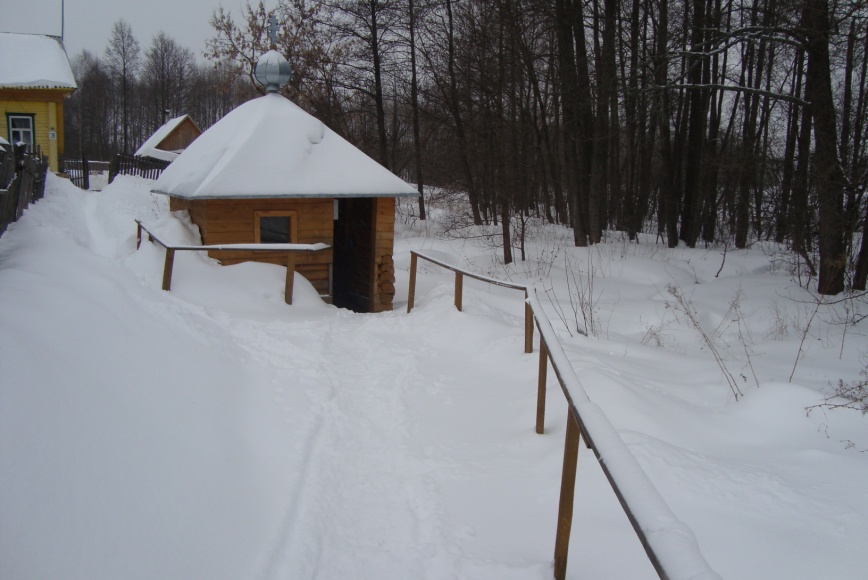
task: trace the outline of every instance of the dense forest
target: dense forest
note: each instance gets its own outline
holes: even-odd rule
[[[241,102],[258,95],[251,72],[258,57],[269,48],[268,17],[274,13],[281,24],[277,48],[289,59],[294,75],[284,94],[399,175],[413,182],[467,191],[471,209],[468,222],[500,227],[504,261],[511,262],[513,245],[530,217],[571,226],[577,246],[598,243],[605,232],[618,231],[631,240],[644,231],[670,246],[713,244],[743,248],[762,239],[785,244],[817,281],[822,295],[865,289],[868,270],[867,201],[864,197],[868,162],[868,6],[858,0],[279,0],[274,11],[248,3],[239,15],[217,10],[212,17],[214,36],[201,51],[209,64],[200,64],[193,53],[161,33],[143,50],[126,22],[117,22],[104,55],[80,54],[73,61],[79,87],[66,108],[67,152],[99,158],[134,149],[169,116],[189,113],[204,130]],[[424,220],[424,199],[417,209]]]

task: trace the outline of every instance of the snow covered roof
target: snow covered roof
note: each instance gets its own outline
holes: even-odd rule
[[[0,32],[0,84],[0,88],[20,88],[73,89],[77,87],[66,52],[61,42],[53,37],[40,35]]]
[[[239,106],[202,134],[165,170],[156,182],[152,191],[188,199],[257,198],[374,197],[416,197],[418,191],[383,167],[315,118],[279,94],[267,94]]]
[[[168,151],[158,148],[161,142],[167,138],[189,115],[183,115],[168,121],[162,126],[149,138],[145,142],[135,153],[135,156],[145,156],[160,159],[166,161],[173,161],[179,156],[180,152]]]

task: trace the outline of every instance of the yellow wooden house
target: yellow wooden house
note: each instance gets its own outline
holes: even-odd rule
[[[58,171],[59,159],[64,153],[64,141],[63,106],[65,97],[75,91],[77,87],[66,52],[59,38],[34,34],[0,33],[0,134],[12,144],[24,143],[32,150],[39,148],[49,159],[51,171]]]

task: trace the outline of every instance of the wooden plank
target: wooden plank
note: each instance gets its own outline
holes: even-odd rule
[[[455,278],[454,301],[457,310],[462,311],[463,297],[463,274],[459,272],[455,272]]]
[[[285,298],[285,302],[290,305],[292,304],[293,290],[295,267],[294,255],[292,252],[288,252],[285,259],[286,265]]]
[[[252,218],[249,222],[237,221],[229,221],[209,220],[208,225],[208,229],[211,234],[236,233],[247,233],[251,242],[253,242],[254,226]]]
[[[23,112],[30,112],[22,110],[24,107],[34,103],[38,106],[48,102],[62,103],[65,96],[72,93],[75,89],[68,88],[54,89],[29,89],[7,88],[5,89],[0,89],[0,101],[10,101],[17,102],[22,105],[18,107]]]
[[[544,339],[540,340],[540,349],[538,373],[538,381],[537,408],[535,430],[539,435],[544,433],[546,390],[548,362],[548,351]]]
[[[175,251],[172,249],[167,249],[165,258],[162,285],[162,289],[166,291],[170,291]]]
[[[571,410],[568,410],[568,415],[565,444],[557,528],[554,561],[554,579],[559,580],[564,580],[566,575],[569,543],[573,516],[574,497],[580,434],[578,423]]]
[[[533,353],[533,312],[528,300],[528,291],[525,289],[525,353]]]
[[[214,245],[234,243],[253,243],[252,235],[241,232],[213,232],[209,227],[207,245]]]
[[[225,216],[242,217],[256,211],[297,211],[314,214],[325,214],[324,209],[329,209],[328,216],[333,217],[331,201],[300,199],[260,199],[240,200],[235,199],[231,200],[208,200],[208,208],[214,215]]]
[[[209,257],[219,260],[222,263],[246,261],[253,261],[283,265],[285,262],[279,253],[260,253],[244,251],[238,251],[221,250],[208,252]],[[332,259],[331,250],[322,250],[324,251],[308,253],[309,252],[299,253],[296,257],[296,265],[308,264],[313,265],[327,265],[332,263]]]
[[[412,310],[414,303],[416,284],[417,262],[418,258],[415,253],[411,252],[411,257],[409,278],[408,299],[407,310],[408,314]]]
[[[321,241],[324,243],[330,244],[334,234],[333,228],[317,227],[312,227],[308,224],[301,222],[298,229],[299,243],[317,243],[317,241]],[[313,242],[305,241],[301,241],[302,239],[317,240]]]

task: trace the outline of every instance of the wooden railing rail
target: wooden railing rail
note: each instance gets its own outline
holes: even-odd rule
[[[579,443],[583,437],[587,447],[593,451],[657,574],[661,579],[682,580],[711,580],[720,578],[707,563],[690,528],[676,517],[652,483],[602,410],[590,400],[566,355],[551,322],[541,306],[535,287],[496,281],[497,285],[526,290],[526,306],[531,311],[540,335],[540,353],[536,423],[536,432],[542,434],[544,430],[546,383],[548,363],[552,366],[568,405],[568,412],[554,557],[554,579],[565,579],[572,522]],[[408,312],[412,309],[415,290],[417,256],[456,272],[456,298],[461,289],[458,273],[488,282],[492,280],[466,271],[417,252],[411,252],[410,290],[408,294]]]
[[[170,245],[162,241],[137,219],[136,249],[140,248],[143,231],[147,234],[149,241],[155,242],[164,247],[166,251],[162,283],[162,290],[170,291],[174,264],[174,255],[176,251],[249,251],[257,253],[279,253],[286,254],[286,265],[287,269],[285,285],[285,302],[291,306],[292,302],[295,265],[295,254],[301,252],[313,252],[328,249],[329,245],[321,243],[313,244],[233,244],[190,246],[186,245]]]
[[[418,251],[411,251],[411,261],[407,313],[411,311],[414,306],[416,281],[417,262],[418,258],[422,259],[454,272],[455,277],[454,303],[458,311],[463,311],[463,280],[464,276],[497,286],[522,291],[525,295],[525,319],[524,323],[525,333],[525,353],[531,353],[533,349],[533,315],[527,302],[528,294],[528,285],[508,282],[484,276],[461,269]]]

